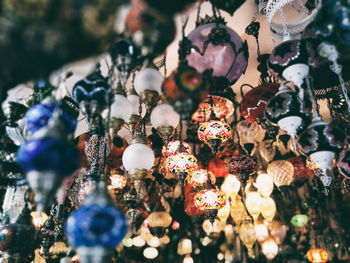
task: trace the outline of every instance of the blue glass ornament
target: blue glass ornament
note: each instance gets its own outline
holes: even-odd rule
[[[25,115],[26,127],[31,133],[34,133],[47,125],[54,112],[58,109],[59,105],[56,103],[50,102],[52,103],[44,103],[38,104],[30,108]],[[66,111],[62,109],[60,119],[62,122],[64,127],[64,131],[69,134],[74,133],[75,129],[76,129],[77,123],[76,117]]]
[[[119,244],[126,234],[128,229],[127,220],[124,214],[113,206],[107,204],[103,205],[97,204],[88,204],[81,207],[76,211],[71,214],[66,223],[66,230],[68,239],[73,246],[78,247],[84,246],[85,247],[95,247],[114,248]]]
[[[76,170],[80,167],[80,155],[78,150],[72,145],[65,141],[55,138],[46,137],[42,138],[30,140],[26,142],[18,149],[17,156],[17,161],[20,165],[26,172],[33,171],[52,171],[58,174],[66,176],[70,175]]]
[[[97,101],[98,105],[103,108],[107,105],[108,92],[109,86],[107,80],[102,76],[100,71],[98,70],[93,73],[89,75],[85,78],[77,82],[74,86],[72,91],[72,95],[75,102],[79,104],[83,101]]]

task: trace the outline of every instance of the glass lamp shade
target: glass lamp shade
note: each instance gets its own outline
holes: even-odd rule
[[[72,96],[75,102],[79,104],[84,101],[90,102],[91,101],[97,101],[100,108],[104,108],[107,104],[107,96],[109,85],[106,79],[102,76],[100,71],[96,71],[89,75],[85,78],[77,82],[73,87],[72,92]]]
[[[271,235],[278,245],[281,245],[283,242],[286,236],[287,232],[288,226],[280,224],[282,223],[278,221],[273,221],[271,224],[271,228],[270,233]]]
[[[144,249],[143,252],[144,257],[148,259],[155,259],[158,255],[159,254],[157,249],[153,247],[148,247]]]
[[[254,224],[255,232],[256,233],[257,241],[261,243],[262,242],[266,240],[269,235],[269,231],[266,225],[262,223],[257,223],[259,224]]]
[[[202,227],[204,231],[208,236],[211,235],[219,234],[220,232],[224,230],[225,224],[223,221],[217,219],[216,218],[212,224],[209,219],[205,219],[203,222]]]
[[[148,216],[147,220],[150,226],[154,228],[155,227],[160,227],[164,228],[169,227],[172,221],[172,218],[168,212],[162,211],[155,211],[157,212],[153,212]]]
[[[271,74],[283,80],[293,81],[299,88],[303,82],[303,80],[309,72],[309,64],[314,64],[314,54],[313,50],[310,46],[310,43],[304,40],[288,40],[290,41],[285,41],[275,47],[270,56],[268,60],[268,67]]]
[[[199,169],[199,170],[193,172],[187,176],[186,180],[190,186],[191,185],[193,187],[200,187],[206,185],[209,181],[211,184],[215,184],[216,179],[213,173],[206,171],[208,170],[203,169]]]
[[[114,97],[114,101],[111,106],[110,117],[123,120],[126,122],[130,119],[132,112],[132,106],[129,100],[124,96],[117,94]],[[104,110],[102,114],[103,118],[107,118],[108,110]]]
[[[225,122],[216,120],[212,120],[203,123],[199,126],[198,131],[198,138],[203,142],[208,143],[212,140],[220,140],[222,144],[223,143],[225,142],[231,137],[232,133],[230,126]]]
[[[188,35],[188,39],[190,40],[192,45],[186,58],[189,65],[197,69],[201,73],[212,68],[214,77],[225,77],[231,85],[235,83],[246,69],[248,56],[246,43],[244,44],[238,34],[227,26],[215,23],[210,23],[199,26]]]
[[[111,175],[109,177],[111,181],[109,188],[114,189],[122,189],[126,186],[127,180],[125,176],[121,174],[115,173],[111,173]]]
[[[257,125],[246,120],[241,120],[243,121],[238,122],[236,126],[236,129],[239,135],[241,145],[244,146],[244,144],[248,143],[261,142],[263,139],[265,135],[265,130],[261,127]]]
[[[245,204],[248,211],[252,216],[254,219],[255,221],[257,218],[262,210],[262,199],[259,193],[254,191],[250,192],[248,192],[246,196]]]
[[[172,103],[179,102],[185,102],[189,99],[193,101],[199,101],[203,100],[207,97],[209,90],[209,82],[205,80],[204,76],[192,67],[180,65],[177,70],[173,71],[171,75],[166,78],[163,83],[163,89],[166,96]],[[196,109],[192,109],[192,105],[187,105],[191,107],[189,110],[193,111]],[[180,108],[176,107],[176,111],[180,112]]]
[[[274,188],[274,184],[273,179],[271,175],[264,173],[262,173],[257,176],[255,184],[254,184],[260,194],[264,197],[269,197],[271,194]]]
[[[217,157],[213,159],[210,159],[209,161],[208,170],[213,173],[216,177],[224,177],[224,178],[229,174],[227,170],[226,169],[225,161]]]
[[[291,223],[293,226],[298,228],[299,227],[303,227],[307,226],[308,222],[310,221],[310,217],[306,215],[302,214],[298,214],[294,216],[291,219]]]
[[[240,104],[240,111],[243,117],[248,121],[252,123],[255,123],[263,117],[266,105],[270,98],[278,92],[279,84],[275,83],[269,83],[267,84],[263,84],[259,86],[252,89],[244,95]]]
[[[187,215],[192,216],[197,215],[201,215],[205,212],[204,211],[199,209],[195,204],[194,202],[194,198],[197,193],[195,192],[185,192],[185,211]],[[185,189],[186,191],[186,187],[190,187],[188,186],[186,186]]]
[[[268,163],[272,161],[276,153],[275,142],[274,140],[268,139],[269,140],[264,140],[260,143],[259,144],[258,148],[260,156],[264,159],[266,163]]]
[[[140,51],[134,43],[128,39],[124,38],[120,38],[109,47],[109,53],[111,57],[113,63],[121,74],[123,81],[127,81],[126,80],[133,69],[141,62],[140,55]]]
[[[241,183],[237,178],[235,175],[229,174],[225,179],[222,185],[221,184],[221,189],[225,194],[227,198],[231,196],[236,196],[240,190],[241,184]]]
[[[62,140],[55,138],[46,137],[42,138],[30,140],[21,145],[17,153],[17,161],[25,172],[36,171],[43,172],[48,171],[53,172],[61,176],[65,177],[69,176],[76,170],[80,167],[80,163],[79,152],[74,146]]]
[[[156,129],[159,127],[165,126],[169,126],[173,128],[176,128],[179,123],[180,119],[180,115],[175,111],[171,105],[167,104],[160,104],[153,109],[150,116],[151,122],[154,128]]]
[[[251,249],[253,245],[256,241],[257,239],[255,231],[255,228],[251,220],[244,220],[241,224],[238,231],[239,232],[239,236],[241,240],[248,249]]]
[[[265,108],[265,116],[272,124],[277,125],[282,129],[287,131],[290,136],[295,137],[298,130],[302,124],[307,125],[311,118],[312,102],[306,95],[302,101],[297,92],[295,92],[283,85],[280,86],[279,92],[274,95],[268,102]]]
[[[299,157],[292,157],[287,159],[287,161],[291,162],[293,164],[294,168],[293,182],[306,182],[304,181],[310,178],[314,175],[314,171],[309,168],[305,165],[303,160]]]
[[[343,132],[336,128],[331,126],[323,121],[319,118],[315,118],[312,123],[305,131],[300,134],[298,141],[303,151],[313,159],[320,167],[323,170],[330,169],[333,158],[329,158],[324,162],[325,157],[321,158],[318,158],[320,153],[325,152],[339,153],[342,149],[344,145],[345,136]]]
[[[187,238],[184,238],[179,241],[178,246],[177,253],[180,255],[184,255],[192,253],[192,242],[191,240]]]
[[[220,209],[224,207],[226,203],[226,199],[224,194],[222,191],[213,189],[207,189],[201,191],[197,193],[194,200],[195,204],[199,209],[204,210],[216,210]]]
[[[239,226],[242,220],[246,219],[248,216],[246,209],[244,205],[241,200],[242,199],[235,198],[235,199],[231,201],[231,216],[236,225]]]
[[[114,249],[124,237],[128,229],[127,220],[124,214],[113,206],[109,205],[91,204],[87,205],[84,205],[70,215],[66,224],[66,231],[69,242],[76,247],[95,247],[97,246]]]
[[[136,247],[143,247],[145,244],[146,243],[144,239],[140,236],[135,236],[133,239],[133,245]]]
[[[204,122],[209,120],[212,110],[215,114],[215,115],[218,119],[227,118],[233,114],[234,108],[233,103],[229,100],[223,97],[213,95],[209,95],[204,101],[199,104],[198,108],[194,114],[192,116],[192,120],[198,122]]]
[[[309,261],[313,263],[324,263],[328,261],[329,257],[327,251],[323,249],[311,249],[307,252],[306,256]]]
[[[166,160],[166,165],[165,163],[168,172],[174,174],[182,173],[189,174],[198,169],[198,162],[196,158],[191,154],[190,154],[182,152],[172,155],[170,155]]]
[[[148,240],[147,238],[147,243],[146,241],[147,245],[149,245],[151,247],[159,247],[160,245],[160,241],[158,237],[156,236],[152,236],[152,234]]]
[[[183,261],[183,263],[194,263],[194,262],[193,258],[189,255],[186,255]]]
[[[278,246],[276,242],[271,238],[269,238],[263,242],[261,246],[262,253],[263,253],[265,257],[269,260],[273,260],[276,256],[278,253]]]
[[[150,68],[146,68],[138,72],[135,77],[134,82],[134,87],[139,96],[143,91],[147,90],[150,91],[154,91],[160,94],[162,85],[164,78],[160,72],[155,69]]]
[[[139,112],[140,106],[140,99],[138,95],[133,94],[129,94],[128,96],[127,94],[127,98],[131,105],[132,109],[132,115],[138,115],[141,113]],[[141,108],[142,106],[141,114],[142,119],[145,116],[146,112],[146,106],[142,103]]]
[[[229,173],[238,175],[239,179],[241,183],[245,184],[249,176],[249,175],[253,174],[256,170],[256,161],[255,157],[245,154],[237,154],[226,160],[226,168]]]
[[[274,200],[270,197],[263,197],[261,203],[261,213],[265,220],[266,219],[268,221],[272,221],[275,216],[276,212],[276,205]]]
[[[228,218],[230,214],[230,204],[228,200],[227,199],[225,206],[223,208],[219,209],[218,213],[217,215],[220,220],[224,222],[226,222],[226,221]]]
[[[270,163],[267,168],[267,173],[272,176],[273,180],[277,187],[288,185],[290,185],[293,180],[294,170],[294,168],[293,164],[288,161],[284,160],[278,160]]]
[[[77,116],[75,116],[61,107],[57,103],[49,102],[47,103],[43,103],[37,104],[31,107],[26,113],[24,118],[25,120],[25,126],[28,131],[32,134],[44,127],[48,125],[49,121],[53,116],[56,110],[61,110],[61,115],[59,120],[60,120],[64,128],[64,131],[70,134],[74,133],[77,125]]]
[[[348,146],[347,148],[343,150],[340,154],[338,159],[337,166],[339,171],[345,178],[350,179],[350,149]]]
[[[146,145],[141,143],[136,143],[128,146],[125,150],[122,157],[122,161],[124,168],[128,171],[132,170],[133,169],[143,169],[150,170],[153,166],[155,158],[152,149]]]
[[[40,229],[44,224],[48,218],[48,216],[45,212],[41,212],[40,214],[36,211],[34,211],[29,214],[31,215],[34,226],[38,229]]]
[[[179,140],[174,140],[176,141],[169,141],[169,142],[166,146],[164,145],[162,149],[162,153],[164,157],[169,157],[167,156],[174,155],[179,150],[180,142]],[[184,142],[182,142],[182,147],[181,151],[186,153],[191,154],[192,151],[190,146],[188,143]]]

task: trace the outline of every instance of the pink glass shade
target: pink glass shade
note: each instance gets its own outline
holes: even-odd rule
[[[189,34],[188,38],[192,43],[195,48],[191,48],[191,53],[186,58],[189,65],[197,69],[201,73],[207,70],[213,69],[213,76],[226,78],[230,84],[234,84],[239,78],[245,70],[247,66],[247,55],[244,50],[245,45],[237,33],[224,25],[218,25],[215,23],[209,23],[198,27]],[[216,36],[220,35],[220,39],[218,44]]]
[[[341,152],[339,156],[338,162],[337,164],[339,172],[345,177],[345,178],[350,179],[350,148],[347,148]]]

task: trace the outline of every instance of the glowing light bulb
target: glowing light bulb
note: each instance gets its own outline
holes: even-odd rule
[[[262,223],[257,223],[259,224],[255,224],[254,226],[257,239],[257,241],[261,243],[262,242],[269,236],[269,232],[267,227],[266,225]]]
[[[272,176],[268,174],[264,173],[257,175],[255,186],[258,190],[259,193],[264,197],[268,197],[270,196],[272,192],[274,187],[273,180]]]
[[[274,201],[271,197],[267,197],[269,198],[262,198],[261,207],[261,212],[263,217],[268,221],[272,221],[276,213],[276,205]]]
[[[237,195],[240,189],[241,185],[240,181],[239,181],[235,175],[229,174],[225,179],[221,187],[221,189],[226,195],[226,197],[230,197],[231,196],[233,197]]]
[[[230,214],[230,205],[229,201],[226,201],[226,203],[224,207],[218,210],[218,215],[217,215],[220,220],[222,221],[226,221]]]
[[[271,238],[269,238],[263,242],[261,246],[261,248],[262,252],[267,259],[270,260],[274,259],[278,253],[278,246],[275,241]]]
[[[48,218],[48,215],[44,212],[38,213],[40,212],[34,211],[29,214],[31,214],[34,226],[38,229],[41,228],[41,225],[42,227]]]
[[[252,216],[254,219],[255,220],[256,220],[262,210],[262,199],[259,193],[254,191],[250,192],[249,192],[246,197],[245,204],[248,211]]]
[[[149,248],[144,249],[143,254],[145,258],[149,259],[153,259],[157,257],[158,255],[158,250],[156,248],[152,247],[147,247]]]

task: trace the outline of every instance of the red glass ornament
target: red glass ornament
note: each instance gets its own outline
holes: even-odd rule
[[[265,107],[270,98],[276,94],[280,85],[277,83],[270,83],[266,84],[262,84],[251,90],[243,96],[242,100],[240,104],[240,110],[243,117],[249,122],[256,123],[256,120],[260,118],[264,113]]]
[[[167,98],[172,102],[186,100],[190,98],[194,99],[203,100],[205,99],[207,95],[209,90],[209,86],[207,82],[203,78],[202,74],[198,73],[194,68],[185,66],[187,67],[181,67],[176,70],[168,77],[164,80],[163,85],[163,89]]]
[[[308,179],[314,175],[314,172],[304,164],[303,160],[299,157],[291,157],[286,160],[292,163],[294,167],[294,171],[293,180],[295,182],[302,182]]]
[[[229,174],[227,170],[226,169],[225,161],[217,157],[217,158],[209,160],[208,171],[212,172],[215,176],[216,177],[225,177]]]
[[[205,212],[196,207],[195,203],[194,202],[194,198],[197,193],[198,192],[193,191],[193,189],[192,187],[187,185],[185,188],[185,210],[186,214],[190,216],[201,215]]]
[[[236,154],[238,155],[233,155],[232,157],[227,159],[226,164],[226,169],[227,169],[229,173],[238,175],[238,177],[243,184],[248,180],[248,177],[256,171],[256,158],[252,156],[245,154]]]

